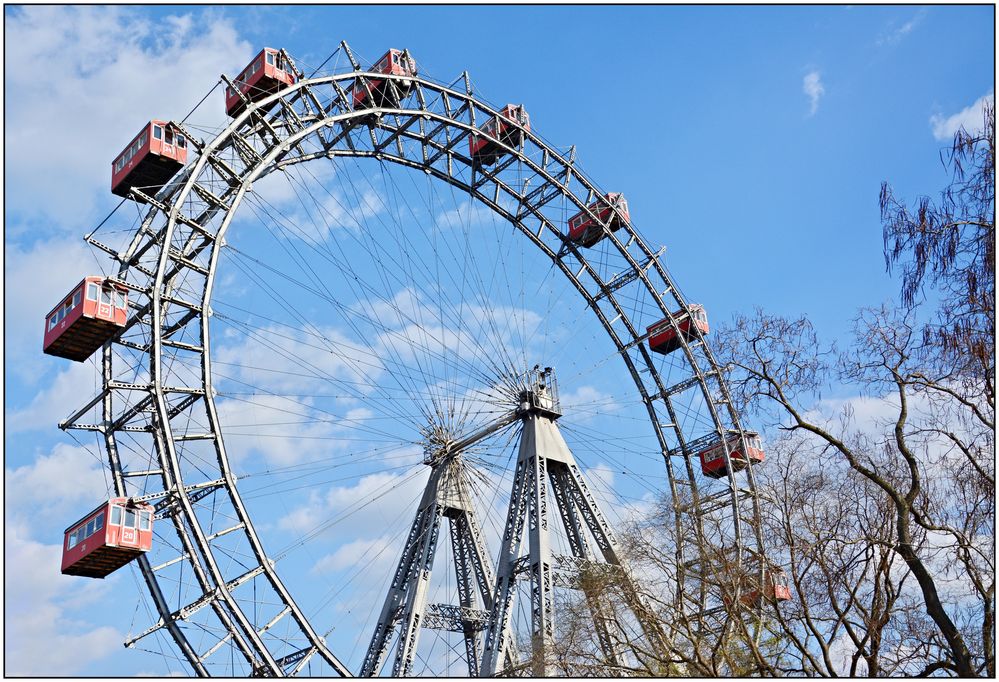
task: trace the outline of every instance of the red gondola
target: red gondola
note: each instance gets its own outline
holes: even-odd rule
[[[530,119],[523,105],[508,104],[495,116],[491,118],[480,128],[478,133],[473,132],[469,137],[469,155],[475,164],[491,165],[507,152],[500,147],[500,143],[512,147],[518,147],[523,143],[524,133],[530,131]]]
[[[569,239],[585,247],[590,247],[598,242],[605,236],[604,225],[612,232],[617,231],[625,223],[629,221],[629,215],[627,202],[622,193],[608,193],[600,200],[588,206],[588,210],[596,214],[598,219],[594,220],[586,211],[579,212],[568,221],[569,233]]]
[[[151,196],[156,194],[187,162],[187,145],[185,137],[167,122],[159,120],[151,120],[114,161],[112,167],[111,192],[117,196],[127,197],[130,189],[134,187]]]
[[[119,285],[109,282],[102,276],[89,276],[84,279],[68,296],[47,315],[43,344],[43,353],[78,361],[85,360],[114,336],[127,322],[127,290]]]
[[[751,608],[757,608],[766,603],[774,605],[778,603],[791,600],[791,592],[785,572],[777,567],[767,567],[764,572],[762,590],[758,581],[758,575],[744,577],[741,582],[740,589],[741,595],[738,601]],[[726,596],[724,600],[726,604],[731,604],[731,598]]]
[[[748,453],[744,455],[739,431],[730,431],[725,441],[728,445],[729,451],[729,459],[732,464],[733,471],[740,471],[750,464],[754,465],[764,461],[765,456],[759,435],[754,432],[745,431],[745,439]],[[702,474],[712,478],[720,478],[726,476],[728,472],[724,456],[724,443],[719,439],[698,453],[701,462]]]
[[[741,597],[740,601],[749,606],[758,606],[763,602],[774,604],[791,599],[791,594],[786,575],[781,569],[770,568],[765,571],[763,590],[751,589]]]
[[[132,502],[127,498],[113,498],[99,506],[65,531],[61,569],[62,574],[99,578],[103,578],[151,549],[154,508],[149,504]]]
[[[706,312],[703,307],[697,304],[691,304],[689,308],[690,316],[684,311],[678,311],[673,315],[676,320],[676,327],[672,326],[668,318],[647,327],[649,346],[650,350],[663,354],[670,353],[681,347],[680,337],[689,342],[695,338],[691,326],[691,318],[702,335],[706,335],[710,332]]]
[[[392,81],[395,87],[389,87],[386,79],[370,79],[358,78],[354,83],[352,93],[353,106],[355,110],[367,107],[398,107],[401,97],[407,96],[412,86],[412,80],[398,80]],[[403,76],[417,76],[417,69],[415,61],[403,51],[394,48],[389,50],[369,70],[373,72]],[[371,95],[371,101],[367,100],[369,91]]]
[[[226,112],[229,117],[237,117],[246,107],[244,97],[251,102],[256,102],[295,83],[297,78],[279,49],[265,48],[256,55],[233,82],[239,89],[239,93],[231,86],[226,86]]]

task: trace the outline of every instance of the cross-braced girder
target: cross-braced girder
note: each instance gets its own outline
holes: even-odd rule
[[[530,582],[531,642],[530,658],[526,665],[534,676],[549,676],[554,672],[550,662],[554,646],[556,614],[555,586],[570,587],[584,592],[603,656],[610,669],[620,668],[622,652],[621,642],[613,640],[607,625],[607,605],[598,588],[585,579],[585,575],[602,574],[626,595],[625,601],[654,647],[662,647],[664,635],[645,607],[626,565],[609,524],[586,485],[577,464],[556,423],[560,415],[558,406],[543,388],[522,394],[521,431],[516,468],[500,554],[493,612],[487,629],[482,671],[486,675],[511,674],[509,650],[514,640],[512,613],[517,594],[516,581],[523,580]],[[552,552],[552,506],[557,512],[574,556],[568,558]],[[524,531],[528,535],[528,552],[521,557]],[[598,557],[593,557],[589,537],[595,541]],[[519,668],[524,662],[514,661],[514,667]]]
[[[465,462],[459,450],[453,450],[432,460],[432,469],[390,586],[361,668],[360,676],[375,676],[379,674],[396,633],[396,651],[392,671],[392,676],[406,676],[412,674],[421,629],[446,629],[463,633],[469,677],[479,674],[479,641],[485,614],[491,613],[493,605],[492,596],[493,570],[477,519]],[[440,526],[445,517],[450,525],[451,555],[459,597],[458,605],[426,604],[437,551]]]

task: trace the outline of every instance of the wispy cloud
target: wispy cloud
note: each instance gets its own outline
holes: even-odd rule
[[[71,415],[87,397],[95,393],[94,380],[94,366],[89,362],[71,364],[58,374],[48,380],[44,387],[35,394],[28,405],[5,412],[6,435],[52,428],[58,421]]]
[[[82,239],[48,239],[23,246],[8,232],[5,238],[6,256],[4,267],[4,280],[10,291],[17,291],[17,295],[5,297],[5,330],[4,341],[8,372],[34,386],[42,374],[57,368],[64,369],[68,364],[39,353],[45,315],[95,265]],[[23,396],[8,398],[8,409],[18,408],[23,401]],[[8,221],[7,228],[26,227],[30,224]],[[50,414],[46,424],[50,426],[54,419]],[[67,416],[59,413],[58,418]]]
[[[241,39],[229,21],[195,22],[191,16],[171,16],[154,23],[127,7],[52,7],[32,6],[5,13],[5,33],[10,47],[5,54],[5,88],[17,93],[16,106],[8,106],[5,139],[7,156],[18,170],[6,178],[7,208],[24,215],[52,220],[69,232],[79,232],[81,216],[92,216],[97,208],[113,203],[107,192],[111,160],[146,121],[153,117],[179,119],[214,86],[220,72],[234,73],[253,55],[253,45]],[[205,126],[223,125],[225,118],[218,92],[197,114],[197,124]],[[86,126],[66,124],[67,113]],[[53,192],[61,200],[50,201]]]
[[[61,559],[61,534],[33,531],[28,525],[58,519],[61,527],[105,494],[105,483],[99,460],[89,457],[83,448],[58,444],[48,455],[42,455],[32,464],[16,468],[5,468],[5,526],[4,545],[5,567],[4,587],[5,599],[4,612],[7,623],[17,623],[17,627],[8,627],[5,633],[5,673],[14,676],[79,676],[90,662],[104,661],[121,649],[122,633],[115,628],[81,620],[80,616],[104,603],[125,581],[120,575],[111,576],[106,582],[62,576],[58,569]]]
[[[825,88],[821,80],[820,72],[816,70],[812,70],[804,76],[803,83],[803,91],[809,99],[810,105],[810,115],[814,115],[818,109],[820,99],[825,93]]]
[[[900,26],[896,26],[896,22],[892,20],[879,36],[876,42],[877,47],[891,46],[896,45],[915,29],[926,15],[926,10],[921,8],[912,18],[905,22]]]
[[[935,114],[930,117],[930,123],[935,139],[943,141],[950,140],[959,129],[964,128],[967,133],[974,134],[981,132],[984,124],[983,110],[987,102],[994,103],[994,91],[990,90],[987,94],[981,97],[972,104],[959,112],[949,116]]]

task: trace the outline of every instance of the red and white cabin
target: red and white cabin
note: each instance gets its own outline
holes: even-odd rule
[[[524,133],[530,131],[530,118],[523,105],[507,104],[499,113],[488,120],[477,132],[473,132],[469,137],[469,155],[474,164],[491,165],[506,153],[500,146],[501,143],[511,147],[518,147],[523,143]]]
[[[144,503],[130,502],[128,498],[112,498],[66,529],[64,538],[61,568],[62,574],[98,578],[103,578],[152,548],[154,506]]]
[[[264,47],[232,82],[239,88],[239,93],[232,86],[227,86],[225,92],[226,114],[231,117],[236,117],[247,107],[243,97],[251,102],[256,102],[289,86],[296,82],[296,76],[279,49]]]
[[[706,312],[702,306],[698,304],[689,305],[690,316],[683,310],[675,312],[673,316],[676,320],[676,328],[671,324],[668,318],[647,327],[649,347],[652,351],[663,354],[671,353],[681,347],[681,338],[689,343],[695,338],[692,325],[703,335],[708,335],[709,327]]]
[[[43,353],[78,361],[84,361],[113,337],[127,322],[128,291],[120,285],[109,282],[105,277],[99,275],[85,277],[46,317],[43,345]]]
[[[749,464],[753,465],[763,462],[765,458],[760,437],[756,432],[745,431],[745,439],[748,451],[744,454],[739,431],[730,431],[724,442],[719,439],[698,453],[701,463],[702,474],[712,478],[722,478],[728,474],[725,459],[725,442],[729,449],[729,460],[732,465],[733,471],[739,471],[743,469]]]
[[[751,580],[744,580],[739,601],[749,607],[753,608],[758,607],[765,603],[773,604],[791,600],[791,593],[786,574],[782,570],[775,568],[768,568],[765,572],[762,591],[755,578]],[[726,598],[726,602],[731,601]]]
[[[140,132],[112,163],[111,192],[122,197],[127,197],[130,189],[134,187],[153,197],[187,162],[187,139],[168,122],[159,120],[152,120],[144,126]],[[142,203],[146,203],[142,199],[135,198]]]
[[[407,79],[401,80],[393,80],[395,88],[389,87],[387,79],[357,78],[351,91],[354,110],[370,107],[398,107],[401,97],[407,95],[412,87],[412,81]],[[416,61],[404,51],[391,48],[368,70],[376,73],[413,77],[417,75]],[[368,97],[369,91],[371,95],[370,102]]]
[[[597,215],[597,220],[592,219],[587,211],[581,211],[571,218],[568,222],[570,240],[585,247],[591,247],[605,237],[604,225],[612,232],[617,231],[623,224],[628,222],[630,218],[626,198],[620,193],[607,193],[601,200],[589,205],[588,209]]]

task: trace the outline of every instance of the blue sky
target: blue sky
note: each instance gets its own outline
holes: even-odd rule
[[[900,197],[934,196],[947,180],[938,159],[956,124],[976,125],[976,106],[994,91],[994,8],[969,6],[791,7],[114,7],[7,7],[5,11],[5,515],[6,671],[10,674],[162,674],[179,666],[119,647],[125,632],[144,627],[133,598],[106,610],[98,607],[116,592],[140,589],[132,576],[119,576],[99,585],[41,569],[56,562],[63,527],[95,504],[105,480],[92,446],[59,432],[54,425],[94,393],[93,369],[40,355],[42,318],[62,294],[98,265],[80,240],[118,203],[107,190],[110,161],[148,118],[182,118],[216,82],[219,73],[235,74],[262,45],[286,48],[304,67],[317,67],[344,38],[367,64],[390,47],[407,47],[430,78],[448,82],[467,69],[478,93],[493,104],[524,103],[537,133],[561,149],[575,144],[580,164],[602,187],[627,194],[633,222],[650,243],[667,245],[666,263],[688,298],[705,304],[714,323],[759,306],[773,313],[810,316],[824,339],[845,339],[856,308],[894,298],[899,284],[884,272],[878,205],[880,182],[888,179]],[[219,92],[208,104],[193,119],[207,127],[223,122]],[[45,510],[28,514],[26,506],[45,496]]]

